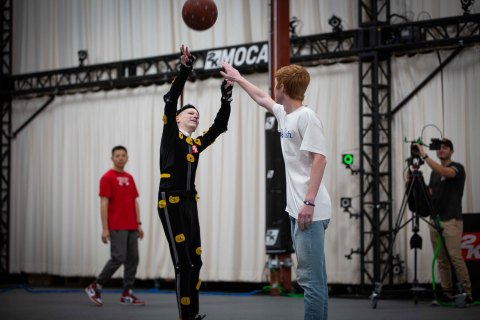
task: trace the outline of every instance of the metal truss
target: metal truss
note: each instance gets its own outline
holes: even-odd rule
[[[400,24],[390,24],[389,1],[375,0],[365,1],[359,0],[360,16],[359,42],[355,46],[359,59],[359,87],[360,148],[361,152],[360,163],[360,205],[361,235],[360,248],[352,251],[360,254],[361,264],[361,285],[364,290],[366,285],[375,285],[375,293],[380,293],[383,283],[393,285],[393,258],[389,250],[393,245],[392,214],[392,190],[391,121],[393,116],[407,100],[429,81],[438,70],[436,70],[392,112],[391,107],[391,75],[390,62],[392,55],[412,54],[439,49],[455,49],[451,56],[453,59],[464,46],[480,43],[480,15],[467,15],[456,17],[404,23]],[[443,69],[443,65],[437,69]]]
[[[357,62],[359,55],[374,51],[372,50],[398,54],[415,53],[436,48],[447,48],[480,42],[480,14],[405,23],[392,25],[380,21],[375,27],[371,21],[364,22],[361,29],[291,38],[291,62],[305,65],[327,64],[344,60]],[[154,57],[78,67],[13,76],[14,89],[8,93],[17,98],[22,98],[116,89],[165,83],[173,80],[178,62],[178,55],[167,55]],[[244,73],[268,71],[268,61],[261,56],[268,46],[267,41],[250,44],[212,49],[192,52],[198,58],[190,81],[217,76],[220,69],[219,58],[225,58],[231,62],[238,60],[235,66]],[[371,8],[362,2],[362,17],[373,17],[374,13],[366,10]],[[390,7],[385,4],[378,8],[385,10]]]
[[[1,107],[0,116],[1,121],[0,144],[0,161],[1,165],[0,174],[0,274],[7,274],[9,269],[9,228],[10,206],[10,165],[11,141],[10,134],[12,126],[12,96],[0,93],[0,103]],[[1,0],[0,30],[1,36],[0,40],[1,56],[0,79],[0,86],[3,88],[12,88],[11,84],[12,64],[12,5],[11,0]]]
[[[391,121],[390,117],[391,101],[391,81],[390,52],[384,52],[380,48],[389,37],[385,35],[383,26],[389,24],[389,1],[365,1],[359,0],[360,16],[360,29],[363,33],[363,39],[366,48],[370,48],[360,54],[359,71],[359,103],[360,173],[360,223],[361,237],[360,246],[361,272],[361,286],[377,283],[381,281],[382,268],[389,268],[388,263],[385,259],[385,254],[390,246],[392,226],[392,187],[391,164]]]
[[[392,221],[391,130],[390,112],[391,106],[391,78],[390,57],[384,56],[378,52],[362,55],[359,65],[360,86],[359,90],[360,150],[360,201],[361,245],[360,249],[361,255],[361,286],[381,281],[382,268],[389,268],[385,255],[388,251],[391,237]],[[390,277],[390,283],[394,280]]]

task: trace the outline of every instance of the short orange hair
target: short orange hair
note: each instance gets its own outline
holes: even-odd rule
[[[303,101],[305,93],[310,81],[310,76],[307,70],[303,67],[299,65],[293,64],[291,65],[285,66],[277,70],[275,74],[275,77],[277,81],[277,88],[283,84],[285,92],[290,98]]]

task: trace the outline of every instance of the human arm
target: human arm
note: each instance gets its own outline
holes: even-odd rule
[[[181,56],[180,57],[180,68],[179,72],[174,80],[168,93],[164,96],[164,100],[166,104],[166,115],[170,111],[175,115],[178,100],[183,90],[186,81],[189,75],[193,68],[193,64],[195,59],[191,54],[187,46],[182,45],[180,49]]]
[[[259,105],[263,107],[271,113],[273,113],[272,109],[275,104],[275,102],[268,93],[262,90],[244,78],[239,72],[239,71],[226,62],[222,64],[224,71],[220,71],[221,75],[227,80],[232,81],[238,83],[243,90]]]
[[[221,106],[215,118],[213,123],[208,130],[203,133],[198,139],[200,140],[199,150],[200,152],[207,148],[211,144],[212,144],[219,135],[227,131],[229,118],[230,117],[232,96],[233,82],[227,80],[223,80],[220,87],[222,96],[221,97]]]
[[[137,220],[138,226],[137,230],[138,236],[141,239],[143,239],[144,235],[144,232],[142,228],[142,224],[140,215],[140,211],[139,207],[138,198],[136,198],[135,201],[135,207]]]
[[[304,200],[314,204],[316,197],[322,181],[326,166],[327,161],[325,156],[321,154],[317,153],[311,153],[312,159],[312,166],[310,174],[310,178],[308,187],[306,195]],[[297,221],[301,230],[305,230],[312,222],[314,211],[314,206],[304,204],[300,209]]]
[[[419,154],[422,160],[424,160],[427,165],[434,171],[438,173],[440,175],[447,178],[453,178],[457,175],[457,171],[451,167],[446,167],[434,160],[426,154],[426,153],[422,145],[418,144],[415,144],[419,150]]]
[[[110,239],[110,235],[108,225],[108,212],[109,198],[105,197],[101,197],[101,214],[102,230],[102,234],[101,238],[103,243],[107,243]]]

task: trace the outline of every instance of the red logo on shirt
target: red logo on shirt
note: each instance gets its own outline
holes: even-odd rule
[[[193,145],[192,148],[192,153],[196,154],[197,152],[198,154],[198,149],[196,145]]]
[[[124,186],[122,185],[129,186],[129,178],[127,177],[117,177],[118,182],[119,186]]]

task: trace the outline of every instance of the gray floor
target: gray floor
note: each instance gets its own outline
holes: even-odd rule
[[[19,288],[0,291],[0,320],[21,319],[33,320],[38,319],[101,320],[135,320],[139,319],[146,320],[150,319],[155,320],[169,319],[173,320],[178,318],[174,293],[169,291],[145,290],[137,290],[135,294],[145,300],[147,305],[143,307],[123,306],[119,304],[119,290],[106,290],[102,295],[104,303],[103,307],[97,307],[90,302],[81,289],[61,290],[50,289],[44,290],[39,289],[29,290]],[[379,300],[376,309],[372,309],[370,300],[366,298],[359,299],[329,298],[329,320],[346,320],[357,319],[361,320],[384,319],[388,320],[405,319],[411,320],[418,319],[460,319],[464,320],[475,319],[480,319],[480,306],[474,305],[464,308],[431,306],[431,301],[421,300],[416,304],[411,300],[395,300],[389,299]],[[201,298],[201,312],[207,314],[206,320],[226,319],[231,320],[254,320],[277,319],[302,320],[303,300],[299,298],[281,297],[274,297],[263,294],[236,294],[202,293]]]

